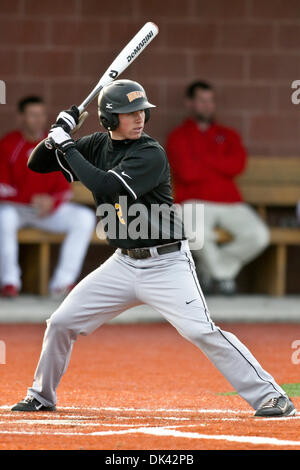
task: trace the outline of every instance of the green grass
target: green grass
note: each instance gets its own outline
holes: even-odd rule
[[[300,383],[289,383],[285,384],[282,384],[281,386],[286,393],[291,397],[296,397],[300,396]],[[233,395],[237,395],[237,392],[233,391],[231,392],[226,392],[218,393],[218,395],[229,396]]]

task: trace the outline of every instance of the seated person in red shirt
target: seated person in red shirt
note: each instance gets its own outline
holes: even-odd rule
[[[36,96],[31,96],[21,100],[18,105],[20,124],[20,129],[5,135],[0,141],[0,277],[1,295],[13,297],[17,296],[21,286],[21,274],[18,262],[18,230],[26,226],[33,227],[47,231],[67,233],[60,251],[59,260],[49,286],[50,291],[53,295],[60,296],[68,293],[74,284],[81,270],[82,265],[95,224],[95,215],[91,209],[74,203],[68,202],[72,194],[70,185],[60,172],[42,174],[31,171],[27,166],[28,157],[35,146],[47,135],[45,131],[47,118],[45,105],[42,99]]]
[[[255,210],[244,202],[234,180],[236,176],[243,172],[247,158],[245,149],[237,132],[218,123],[215,119],[216,108],[215,93],[213,87],[208,83],[200,81],[191,84],[186,90],[186,102],[190,117],[172,131],[168,137],[166,149],[172,172],[176,203],[187,204],[204,203],[204,242],[203,248],[193,252],[197,265],[197,269],[205,291],[225,294],[233,294],[236,290],[235,278],[243,266],[254,258],[265,249],[269,242],[269,232],[267,227]],[[217,244],[214,229],[220,227],[230,232],[233,236],[232,242],[221,245]],[[187,233],[192,233],[192,221],[184,215],[184,221]]]

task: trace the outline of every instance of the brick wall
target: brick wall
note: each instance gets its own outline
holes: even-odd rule
[[[0,135],[9,130],[15,123],[15,101],[26,93],[42,93],[49,104],[50,120],[60,110],[73,103],[79,103],[94,85],[116,54],[147,20],[155,21],[160,26],[160,34],[122,77],[137,79],[146,87],[150,100],[158,105],[147,130],[163,142],[168,131],[183,118],[182,94],[186,84],[199,77],[210,80],[217,86],[220,120],[239,129],[251,154],[278,155],[299,155],[300,141],[300,120],[298,107],[290,103],[291,82],[300,77],[300,0],[163,0],[116,0],[109,2],[101,0],[0,0],[0,79],[5,80],[7,87],[7,105],[0,105]],[[84,128],[85,133],[98,129],[95,102],[89,108],[91,115]]]

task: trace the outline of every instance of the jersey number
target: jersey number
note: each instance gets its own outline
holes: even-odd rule
[[[126,224],[126,223],[122,215],[122,209],[119,203],[115,203],[115,208],[117,211],[117,215],[121,223],[122,224]]]

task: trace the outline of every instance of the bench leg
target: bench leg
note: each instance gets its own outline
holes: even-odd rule
[[[23,291],[26,292],[42,295],[47,295],[48,291],[48,287],[50,266],[50,244],[43,242],[38,244],[26,244],[21,247],[21,255],[20,260],[23,273],[22,277],[23,281]]]
[[[39,273],[38,286],[38,290],[40,295],[43,296],[47,295],[48,291],[49,276],[50,262],[50,245],[47,243],[41,243],[39,246],[38,267]]]
[[[287,245],[282,244],[269,247],[259,260],[260,262],[257,267],[256,272],[256,286],[258,291],[275,296],[283,296],[286,292],[286,280],[287,258]]]

